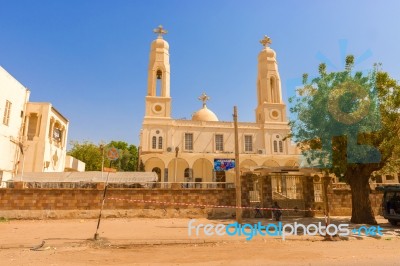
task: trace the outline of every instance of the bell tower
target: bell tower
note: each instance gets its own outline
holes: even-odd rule
[[[259,53],[258,58],[257,94],[257,98],[256,119],[257,123],[280,122],[286,122],[286,107],[282,100],[281,84],[276,57],[275,51],[268,46],[272,43],[271,38],[265,36],[260,42],[263,46],[263,50]]]
[[[148,70],[148,86],[146,100],[145,118],[171,118],[171,108],[170,85],[170,75],[169,52],[169,44],[163,39],[163,35],[168,32],[160,25],[159,27],[153,30],[158,36],[151,44],[150,56]]]

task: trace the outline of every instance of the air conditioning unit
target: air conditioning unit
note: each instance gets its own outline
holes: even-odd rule
[[[257,152],[259,154],[266,154],[266,153],[265,149],[258,149]]]
[[[167,147],[167,152],[172,152],[173,151],[173,147]]]

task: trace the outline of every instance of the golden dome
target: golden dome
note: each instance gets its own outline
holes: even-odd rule
[[[195,121],[219,121],[218,118],[215,113],[208,109],[206,105],[204,105],[202,109],[199,110],[192,115],[192,120]]]

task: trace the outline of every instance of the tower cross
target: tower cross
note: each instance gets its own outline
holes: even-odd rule
[[[158,37],[161,38],[163,37],[161,36],[168,33],[168,31],[164,29],[162,25],[160,25],[155,29],[152,31],[157,34],[158,34]]]
[[[210,101],[210,98],[207,94],[203,92],[201,96],[197,98],[201,101],[202,101],[203,105],[204,108],[206,105],[206,103],[209,99]]]
[[[272,40],[266,35],[263,36],[265,37],[261,40],[260,41],[261,44],[265,47],[266,47],[272,43]]]

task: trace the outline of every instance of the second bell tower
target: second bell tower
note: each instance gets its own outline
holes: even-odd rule
[[[146,100],[146,105],[145,118],[171,118],[171,108],[170,85],[170,75],[169,52],[169,44],[163,39],[163,35],[167,33],[167,32],[161,25],[153,31],[158,35],[157,39],[152,42],[148,70],[148,86]]]
[[[282,96],[281,83],[278,68],[275,51],[269,47],[271,40],[269,37],[265,36],[260,42],[264,47],[258,56],[258,65],[257,88],[257,98],[256,119],[257,123],[282,122],[286,122],[286,107],[282,100]]]

